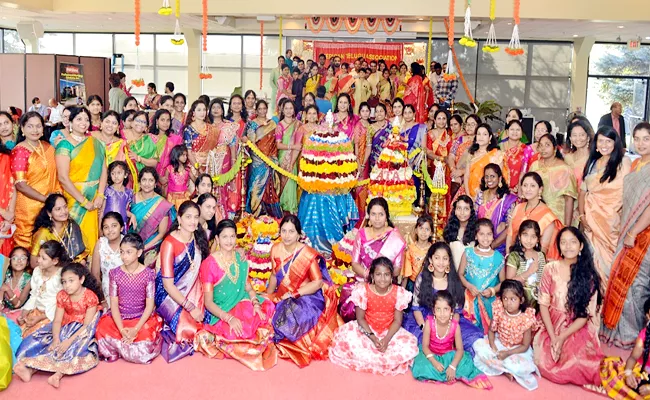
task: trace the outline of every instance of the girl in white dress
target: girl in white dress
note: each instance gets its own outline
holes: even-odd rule
[[[101,227],[103,236],[99,238],[94,250],[91,265],[91,272],[96,279],[101,282],[102,290],[104,294],[105,302],[103,306],[110,310],[109,282],[109,272],[123,264],[120,255],[120,243],[123,237],[122,233],[124,225],[123,217],[118,212],[109,212],[102,218]]]

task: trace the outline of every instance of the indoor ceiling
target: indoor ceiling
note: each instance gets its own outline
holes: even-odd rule
[[[593,36],[598,41],[620,41],[624,42],[641,37],[643,41],[650,42],[650,32],[647,22],[585,21],[527,19],[522,21],[520,28],[520,37],[525,40],[572,40],[576,37]],[[133,15],[125,13],[114,13],[107,15],[72,13],[40,12],[0,7],[0,27],[14,28],[18,22],[34,20],[42,22],[45,32],[132,32],[134,23]],[[259,33],[259,25],[255,18],[247,17],[231,17],[226,24],[219,24],[216,15],[210,17],[209,33]],[[157,32],[172,33],[174,26],[173,16],[166,17],[151,13],[142,13],[141,18],[141,32]],[[429,28],[428,17],[405,19],[402,25],[402,32],[394,36],[400,38],[426,37]],[[304,20],[298,16],[286,16],[284,20],[284,34],[292,36],[314,36],[311,32],[305,29]],[[509,39],[512,30],[511,19],[497,19],[494,24],[499,39]],[[183,14],[180,19],[183,28],[201,29],[202,24],[201,15]],[[475,19],[474,37],[486,38],[490,20]],[[330,34],[325,28],[320,35],[343,37],[370,38],[362,29],[355,35],[349,35],[342,31],[335,35]],[[444,36],[444,26],[441,18],[435,18],[434,29],[434,37]],[[265,33],[278,33],[277,21],[265,24]],[[455,25],[457,34],[462,34],[463,24],[458,18]],[[380,38],[385,36],[379,32],[373,36]]]

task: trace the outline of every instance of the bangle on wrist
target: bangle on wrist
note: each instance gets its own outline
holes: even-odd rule
[[[432,357],[436,356],[432,353],[429,354],[425,357],[428,359],[434,358]]]
[[[17,297],[18,296],[14,293],[12,297],[10,298],[9,299],[10,302],[14,302],[12,301],[15,300]]]
[[[455,371],[456,371],[456,367],[450,364],[448,368],[450,368]]]
[[[633,372],[632,370],[628,369],[627,368],[624,372],[625,376],[632,376]]]

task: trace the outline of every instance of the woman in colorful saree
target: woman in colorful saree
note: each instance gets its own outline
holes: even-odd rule
[[[523,113],[517,108],[513,108],[508,111],[506,118],[506,124],[508,124],[514,120],[523,121]],[[497,140],[499,144],[508,141],[508,134],[507,129],[502,130],[504,131],[499,132]],[[522,134],[521,142],[527,143],[527,139]]]
[[[462,189],[464,192],[464,186],[466,166],[471,158],[468,151],[473,144],[477,129],[482,122],[481,118],[474,114],[472,114],[466,117],[464,127],[464,134],[460,136],[453,142],[448,159],[448,163],[451,171],[452,187],[452,193],[454,187],[458,185],[457,193]],[[455,115],[450,120],[450,125],[454,125]],[[452,194],[452,198],[455,198],[456,194]]]
[[[163,238],[168,231],[169,226],[173,223],[176,216],[176,210],[172,204],[159,195],[154,190],[160,180],[156,171],[153,167],[145,167],[140,172],[138,176],[139,186],[139,190],[135,195],[135,200],[132,205],[131,210],[136,219],[137,224],[134,228],[133,231],[139,234],[145,243],[144,256],[144,264],[149,267],[152,267],[156,261],[160,244]]]
[[[157,273],[155,285],[156,289],[155,296],[156,313],[164,320],[164,327],[162,333],[163,341],[161,354],[168,363],[176,361],[194,352],[194,341],[196,333],[203,327],[204,313],[203,290],[199,277],[201,262],[209,253],[206,235],[199,223],[200,208],[193,202],[187,200],[179,208],[179,217],[174,223],[160,246],[160,269]]]
[[[155,167],[160,177],[163,176],[166,169],[170,164],[170,157],[171,151],[174,147],[183,143],[183,137],[178,133],[172,130],[171,125],[171,115],[170,111],[163,109],[158,109],[154,115],[149,130],[149,135],[156,147],[156,155],[159,161]],[[162,186],[166,187],[167,182],[161,182]]]
[[[344,63],[341,65],[340,74],[338,75],[337,92],[337,97],[339,97],[343,94],[347,94],[349,98],[353,94],[354,90],[354,85],[355,81],[354,77],[350,73],[350,68],[348,63]],[[333,107],[334,111],[338,107]],[[352,103],[350,100],[350,106]]]
[[[257,294],[248,281],[248,261],[235,250],[237,238],[235,222],[226,219],[219,222],[216,228],[216,234],[219,250],[214,252],[202,262],[199,275],[203,287],[206,316],[202,329],[196,333],[195,349],[209,357],[219,359],[230,358],[238,361],[255,371],[263,371],[272,368],[277,362],[277,350],[273,342],[273,330],[271,323],[275,308],[273,302]]]
[[[84,136],[88,129],[90,122],[90,112],[85,108],[79,107],[71,111],[70,117],[71,123],[71,132],[62,139],[57,146],[55,158],[58,179],[64,191],[70,211],[70,216],[79,226],[83,233],[85,248],[92,251],[99,237],[99,222],[98,211],[102,206],[105,199],[104,192],[107,181],[107,170],[105,150],[103,143],[92,136],[88,137]]]
[[[404,62],[400,62],[399,69],[399,73],[397,76],[397,88],[396,92],[395,97],[400,99],[404,98],[407,88],[407,84],[411,77],[407,66]]]
[[[600,322],[599,308],[602,302],[600,278],[593,263],[591,252],[584,236],[575,227],[565,227],[560,232],[555,245],[562,258],[547,264],[542,274],[539,297],[540,313],[543,326],[536,334],[533,341],[534,360],[544,378],[558,384],[572,384],[582,386],[587,389],[601,388],[600,363],[604,357],[598,337]]]
[[[227,128],[230,129],[236,129],[236,135],[238,142],[245,136],[246,123],[250,120],[246,109],[244,106],[244,100],[239,94],[233,94],[230,98],[227,113],[224,120],[233,124],[236,126]],[[236,209],[238,210],[241,205],[241,192],[243,183],[246,179],[245,174],[237,173],[234,180],[234,184],[236,189],[231,200],[237,204]]]
[[[125,150],[126,160],[132,176],[137,176],[139,172],[146,166],[155,168],[158,164],[158,157],[156,145],[149,134],[147,134],[148,124],[148,117],[147,113],[143,111],[139,111],[134,116],[132,130],[124,130],[124,137],[127,143]],[[137,189],[137,185],[134,183],[134,189]]]
[[[241,206],[241,187],[237,188],[237,180],[241,172],[231,170],[236,162],[237,156],[238,134],[239,124],[228,121],[223,121],[223,113],[220,120],[215,116],[211,114],[214,122],[213,126],[218,135],[217,140],[216,147],[208,152],[206,172],[213,177],[229,173],[235,173],[235,176],[228,182],[216,188],[214,192],[217,196],[220,209],[220,219],[225,218],[233,218]],[[219,99],[211,100],[212,110],[217,110],[223,111],[223,105]],[[255,112],[253,117],[257,118],[257,113]],[[265,119],[265,115],[261,117]]]
[[[573,218],[574,203],[578,196],[575,177],[572,172],[570,167],[564,162],[563,157],[557,147],[557,143],[554,136],[547,134],[540,139],[538,143],[538,153],[540,158],[530,166],[530,171],[536,172],[542,177],[544,184],[544,190],[543,197],[544,201],[560,220],[563,224],[567,226],[571,225]]]
[[[436,160],[442,164],[444,169],[445,183],[451,189],[451,179],[450,170],[447,165],[447,160],[452,143],[451,131],[449,129],[447,112],[443,110],[438,110],[435,114],[435,127],[427,132],[425,137],[423,138],[422,147],[426,152],[427,162],[427,166],[430,176],[434,176]],[[451,204],[451,196],[449,192],[445,196],[445,209],[442,214],[447,214]],[[442,218],[442,224],[444,225],[446,219]],[[425,192],[428,193],[428,187],[425,187]]]
[[[271,249],[272,272],[267,290],[270,299],[277,305],[272,321],[275,334],[274,339],[280,358],[290,359],[301,368],[310,364],[312,360],[326,360],[328,356],[328,348],[332,340],[334,331],[343,323],[337,312],[338,297],[328,272],[324,258],[314,249],[297,241],[302,233],[300,222],[296,216],[286,215],[280,223],[281,242],[274,245]]]
[[[394,89],[391,84],[390,77],[390,70],[386,69],[381,72],[381,77],[377,85],[377,94],[379,99],[379,103],[390,106],[393,96]]]
[[[106,162],[108,166],[114,161],[125,161],[124,147],[127,142],[119,135],[120,120],[120,116],[116,111],[109,110],[103,114],[100,130],[92,132],[92,136],[103,143],[106,149]]]
[[[541,234],[540,242],[542,251],[546,256],[546,260],[558,260],[560,255],[557,252],[557,248],[553,245],[558,232],[563,226],[561,222],[547,205],[542,201],[542,195],[544,188],[544,184],[542,179],[538,173],[534,172],[528,172],[522,178],[520,189],[520,196],[523,202],[517,205],[513,211],[509,221],[506,239],[506,249],[510,249],[518,236],[519,232],[519,228],[525,220],[534,220],[539,223]]]
[[[503,150],[506,164],[509,172],[509,178],[507,182],[509,188],[512,193],[518,193],[519,185],[521,176],[526,173],[532,162],[533,152],[531,147],[521,142],[521,138],[523,133],[523,128],[522,123],[518,120],[512,120],[506,125],[507,137],[509,139],[501,144],[501,149]]]
[[[256,107],[257,97],[256,92],[250,89],[245,92],[244,97],[244,108],[246,112],[247,118],[247,122],[255,118],[256,116]],[[213,104],[211,100],[210,104]],[[210,112],[212,111],[210,107]]]
[[[20,141],[12,151],[11,156],[11,171],[15,184],[16,191],[15,206],[21,211],[15,214],[14,221],[16,228],[13,238],[15,245],[29,248],[32,240],[34,222],[49,193],[62,192],[57,177],[57,173],[55,161],[55,148],[48,143],[41,140],[44,126],[42,117],[37,112],[28,112],[21,121],[19,132]],[[5,212],[0,209],[0,214],[4,220],[11,215],[2,215],[9,211],[8,202],[3,207],[0,201],[0,208],[6,208]],[[3,182],[10,182],[9,177],[4,177]]]
[[[403,99],[405,103],[413,105],[415,109],[415,120],[419,123],[424,123],[427,118],[427,111],[425,87],[423,80],[424,80],[424,74],[420,65],[416,62],[411,64],[411,77],[408,81]]]
[[[195,100],[192,104],[187,114],[186,122],[182,136],[189,153],[190,163],[196,167],[200,173],[204,173],[207,167],[208,153],[215,147],[218,142],[218,133],[210,123],[206,104],[199,100]]]
[[[224,124],[225,120],[225,115],[226,115],[223,101],[219,98],[215,98],[210,101],[208,108],[208,116],[211,124],[213,124],[214,128],[218,129]]]
[[[286,63],[281,66],[281,74],[277,81],[277,92],[275,100],[276,111],[281,111],[280,102],[283,99],[287,99],[294,100],[295,96],[291,94],[292,84],[292,79],[290,69]]]
[[[480,188],[480,184],[485,166],[491,163],[498,165],[502,170],[507,181],[508,174],[504,159],[504,153],[499,149],[495,138],[489,125],[484,123],[479,125],[477,129],[473,144],[468,150],[469,156],[469,160],[466,166],[464,184],[464,193],[459,190],[457,194],[466,194],[475,200]]]
[[[405,105],[404,101],[400,98],[395,98],[392,103],[390,112],[387,116],[387,118],[390,117],[391,123],[395,124],[396,120],[393,118],[397,118],[400,128],[404,125],[403,113]]]
[[[493,224],[495,232],[492,248],[498,251],[504,256],[507,252],[505,244],[507,233],[507,226],[518,199],[516,195],[511,194],[500,167],[495,164],[488,164],[484,169],[484,175],[481,182],[480,191],[477,196],[476,204],[478,218],[486,218],[491,220]]]
[[[316,95],[316,91],[321,81],[321,76],[318,72],[319,67],[317,63],[313,63],[309,69],[309,73],[307,79],[305,80],[304,93],[305,94],[309,93],[315,96]]]
[[[413,170],[421,170],[418,160],[422,160],[418,155],[420,149],[425,149],[425,143],[427,135],[426,125],[418,123],[415,118],[415,107],[410,104],[406,104],[403,109],[403,122],[400,133],[402,140],[407,142],[407,147],[409,159],[409,164]],[[413,180],[416,190],[417,197],[414,204],[419,204],[420,194],[420,185],[421,180],[417,177],[413,175]],[[396,99],[393,105],[398,104],[402,100]],[[425,187],[425,193],[428,193],[428,187]],[[394,106],[394,110],[398,111]]]
[[[607,285],[610,271],[621,232],[621,215],[623,206],[624,181],[631,168],[631,162],[625,155],[625,148],[620,136],[613,128],[601,127],[597,132],[591,147],[590,155],[586,165],[578,201],[579,219],[585,235],[591,246],[594,257],[594,262],[604,285]]]
[[[91,114],[89,132],[100,130],[101,126],[102,112],[104,106],[102,98],[98,95],[92,95],[88,98],[86,106]]]
[[[336,109],[337,101],[337,93],[338,79],[335,75],[335,67],[331,64],[327,69],[327,75],[324,79],[323,85],[326,89],[325,99],[330,101],[332,105],[332,109]]]
[[[43,206],[36,218],[34,224],[33,238],[31,244],[31,254],[30,261],[32,268],[36,268],[38,264],[39,252],[43,243],[53,240],[59,242],[66,251],[67,257],[76,262],[84,263],[89,253],[89,249],[84,245],[84,236],[78,224],[73,220],[69,218],[68,205],[64,196],[58,193],[52,194],[47,197]]]
[[[266,214],[279,219],[282,215],[278,194],[279,186],[279,181],[274,171],[262,160],[255,153],[251,152],[252,161],[248,171],[248,185],[246,211],[256,217]],[[249,122],[246,130],[247,134],[242,140],[251,141],[268,157],[277,164],[277,156],[278,152],[275,132],[277,125],[273,120],[267,119],[268,107],[264,100],[259,100],[256,107],[257,115],[255,119]]]
[[[565,155],[565,161],[572,170],[576,180],[578,193],[582,184],[584,171],[590,152],[590,144],[595,135],[590,123],[586,120],[576,120],[569,125],[567,129],[567,142],[569,146],[570,152]],[[579,226],[579,222],[578,201],[574,202],[573,226]]]
[[[293,102],[287,101],[283,105],[280,111],[280,120],[275,131],[276,146],[278,150],[278,162],[281,168],[297,175],[298,159],[302,146],[302,137],[298,137],[296,133],[301,123],[295,119],[295,108]],[[284,176],[280,176],[280,206],[283,211],[290,213],[296,213],[298,208],[298,196],[297,191],[298,187],[295,181]]]
[[[630,173],[624,177],[622,215],[618,242],[606,292],[603,311],[603,330],[600,337],[606,342],[627,349],[632,348],[639,333],[647,323],[641,300],[650,298],[650,254],[648,250],[650,246],[650,169],[650,124],[641,122],[634,128],[633,135],[635,150],[642,157],[633,162]]]
[[[467,135],[464,129],[464,125],[461,115],[455,114],[449,118],[449,123],[451,142],[448,155],[446,161],[449,169],[450,179],[450,183],[449,188],[450,198],[454,198],[456,193],[462,185],[463,176],[465,171],[464,168],[461,168],[456,161],[456,154],[460,145],[468,141]],[[430,105],[429,110],[433,109],[434,107]]]
[[[173,98],[173,102],[172,121],[171,126],[174,132],[180,134],[183,130],[183,126],[186,120],[186,114],[184,110],[187,102],[184,94],[180,93],[176,93]]]
[[[386,105],[379,103],[375,109],[375,122],[372,124],[370,129],[372,133],[371,140],[370,156],[368,160],[367,169],[369,173],[375,165],[391,133],[392,127],[390,123],[387,119],[387,115],[388,113]]]

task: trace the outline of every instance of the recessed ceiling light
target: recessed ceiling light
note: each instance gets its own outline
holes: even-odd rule
[[[574,34],[573,37],[578,37],[579,35],[578,34]]]
[[[76,24],[76,28],[79,28],[81,26],[77,25]]]
[[[650,36],[648,36],[644,38],[647,40],[650,40]]]
[[[108,17],[108,20],[112,20],[112,18],[110,17]]]
[[[512,22],[508,22],[507,25],[512,25]]]
[[[622,25],[619,25],[618,28],[621,29],[626,28]]]
[[[419,21],[425,20],[422,18],[418,18]]]

